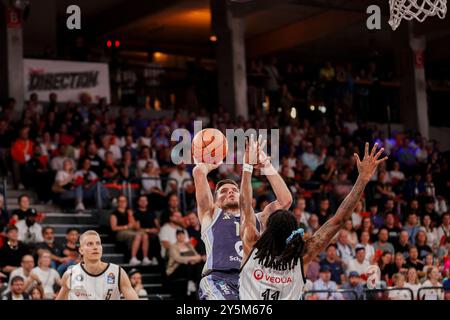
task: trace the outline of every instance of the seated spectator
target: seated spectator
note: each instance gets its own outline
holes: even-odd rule
[[[91,142],[87,147],[85,158],[89,159],[91,164],[91,169],[97,176],[101,176],[103,171],[104,162],[103,161],[98,155],[98,151],[97,146],[95,142]],[[84,158],[82,158],[80,162],[80,164],[82,164],[84,160]]]
[[[176,232],[176,242],[169,247],[169,258],[166,271],[169,281],[173,284],[170,286],[174,289],[173,293],[174,297],[178,298],[185,297],[197,292],[197,286],[201,277],[202,257],[197,253],[192,245],[188,242],[188,238],[186,236],[186,231],[182,229],[178,229]],[[181,285],[177,285],[177,282],[181,282]]]
[[[408,231],[402,230],[399,235],[399,239],[396,245],[395,246],[395,252],[398,253],[402,253],[405,257],[405,259],[408,258],[409,250],[410,246],[409,239],[409,234],[406,232]]]
[[[363,201],[361,200],[359,201],[358,201],[353,213],[352,214],[352,219],[351,217],[352,223],[355,229],[359,229],[361,225],[363,217]]]
[[[417,249],[419,253],[419,259],[423,261],[425,258],[427,254],[432,253],[432,249],[428,246],[427,242],[427,236],[425,232],[421,230],[419,230],[416,235],[415,240],[415,242]]]
[[[185,163],[180,163],[182,164],[177,165],[175,169],[169,174],[168,179],[166,190],[166,193],[175,192],[180,192],[182,188],[186,188],[188,183],[192,183],[192,179],[191,175],[187,172]]]
[[[394,186],[404,181],[405,179],[405,175],[400,169],[400,165],[398,161],[394,161],[392,169],[389,173],[389,177],[391,182]]]
[[[137,237],[138,233],[136,227],[136,223],[133,215],[133,211],[128,208],[128,201],[125,195],[121,195],[118,199],[117,205],[117,209],[112,212],[110,218],[110,225],[111,229],[115,234],[116,240],[119,242],[124,243],[131,252],[131,256],[130,265],[137,265],[141,263],[141,261],[137,259],[137,253],[139,248],[142,241],[142,236]],[[138,241],[134,241],[137,239],[138,238]]]
[[[141,175],[143,191],[154,201],[161,202],[163,197],[165,197],[165,193],[162,190],[162,186],[159,172],[159,168],[155,167],[153,162],[149,161],[146,165]]]
[[[391,300],[412,300],[414,296],[411,296],[411,292],[409,290],[405,290],[405,276],[401,273],[397,273],[393,276],[393,280],[395,284],[395,285],[389,293],[388,297],[390,301]]]
[[[411,213],[407,216],[407,220],[405,225],[403,228],[408,234],[408,242],[412,244],[416,244],[415,243],[416,234],[419,232],[420,228],[418,224],[418,219],[416,214],[415,213]]]
[[[3,298],[3,300],[30,300],[29,295],[25,292],[24,287],[24,282],[23,278],[19,276],[14,276],[11,280],[10,292],[6,294]]]
[[[177,241],[176,233],[179,228],[184,228],[184,226],[181,213],[178,211],[174,211],[170,213],[169,221],[163,225],[161,229],[159,234],[159,238],[161,243],[161,255],[163,258],[167,258],[168,251],[171,245],[176,243]],[[183,229],[185,233],[186,238],[189,238],[187,231]]]
[[[29,248],[24,244],[18,240],[18,228],[14,225],[9,225],[5,231],[6,235],[6,239],[5,243],[1,249],[0,247],[0,272],[5,274],[9,274],[20,267],[22,258],[25,255],[29,253]]]
[[[395,193],[393,192],[391,183],[389,181],[389,177],[387,172],[383,170],[379,170],[378,173],[375,195],[374,194],[374,199],[384,201],[388,199],[392,199],[395,198]]]
[[[37,211],[31,211],[25,218],[16,223],[16,226],[18,230],[18,240],[31,247],[34,247],[38,243],[44,241],[42,234],[42,228],[40,224],[36,222],[37,216]]]
[[[138,231],[137,238],[142,237],[142,249],[143,259],[142,263],[145,265],[151,265],[149,264],[157,265],[160,258],[160,245],[158,236],[160,229],[160,225],[158,220],[156,216],[148,207],[148,201],[146,195],[139,195],[137,203],[137,208],[134,213],[134,217],[136,222]],[[154,258],[151,260],[148,258],[150,257]]]
[[[349,235],[347,230],[346,229],[342,229],[338,234],[338,238],[336,243],[337,247],[337,252],[342,264],[343,264],[344,269],[347,268],[351,260],[354,258],[353,249],[350,243]]]
[[[450,236],[449,236],[445,239],[445,243],[438,248],[437,255],[439,260],[444,262],[444,263],[449,260],[450,260]]]
[[[76,165],[75,160],[68,156],[70,151],[69,146],[68,146],[64,144],[60,144],[57,155],[51,159],[50,163],[50,167],[53,171],[57,172],[61,170],[63,170],[64,164],[65,161],[68,160],[72,162],[72,165],[75,169]]]
[[[119,146],[111,142],[112,138],[110,135],[104,135],[102,139],[102,146],[98,151],[98,155],[104,162],[106,159],[106,155],[107,151],[112,153],[113,162],[121,160],[122,156],[121,150]]]
[[[389,242],[394,245],[394,249],[398,241],[399,235],[401,231],[401,229],[396,226],[395,222],[395,218],[394,213],[390,212],[385,215],[385,222],[384,229],[385,227],[388,231],[388,242]]]
[[[331,244],[327,247],[326,252],[326,256],[322,261],[321,259],[320,265],[321,267],[325,266],[329,267],[329,269],[331,273],[331,280],[337,284],[340,285],[342,281],[341,277],[344,273],[343,266],[342,268],[342,263],[338,260],[337,251],[337,247],[335,244]]]
[[[370,204],[369,209],[370,216],[373,226],[375,232],[378,232],[383,226],[385,224],[383,216],[381,215],[379,211],[378,204],[375,202],[374,202]]]
[[[140,300],[148,300],[148,294],[146,290],[144,288],[142,282],[142,274],[136,269],[131,269],[128,273],[128,274],[132,288],[135,290]]]
[[[381,273],[381,275],[380,280],[386,282],[384,283],[388,284],[391,277],[391,271],[393,268],[392,257],[392,253],[388,251],[386,251],[382,253],[381,257],[378,261],[378,265],[380,269]]]
[[[306,278],[313,282],[317,280],[319,278],[320,264],[320,259],[318,254],[315,258],[310,261],[306,270]]]
[[[436,258],[432,253],[428,253],[430,254],[427,254],[424,260],[424,267],[422,271],[427,275],[428,269],[432,268],[437,264],[435,263],[437,259]],[[422,279],[424,279],[423,277]]]
[[[330,204],[329,200],[325,198],[324,198],[320,200],[319,205],[319,210],[318,214],[319,220],[320,225],[323,225],[328,219],[331,215]]]
[[[51,193],[50,192],[53,180],[53,174],[50,170],[48,162],[49,162],[48,156],[43,155],[41,147],[39,145],[35,145],[32,158],[27,162],[25,170],[26,175],[28,182],[29,187],[33,189],[36,193],[39,200],[45,203],[49,201],[51,197]]]
[[[102,172],[102,179],[107,183],[111,183],[119,181],[117,180],[119,176],[119,170],[115,163],[113,155],[114,154],[110,151],[106,151],[104,157],[104,164]]]
[[[187,227],[187,231],[189,235],[189,241],[197,252],[202,256],[206,256],[206,250],[205,245],[202,239],[201,238],[201,227],[199,219],[196,212],[189,212],[186,216],[187,222],[188,220]]]
[[[343,297],[341,293],[337,292],[338,287],[336,283],[331,278],[331,268],[327,265],[321,265],[320,272],[320,278],[313,283],[312,290],[326,290],[330,292],[319,292],[314,294],[318,300],[343,300]]]
[[[24,292],[28,292],[31,287],[32,286],[36,283],[39,283],[39,279],[36,275],[32,273],[32,270],[35,266],[35,262],[33,256],[27,254],[22,257],[21,266],[22,267],[18,268],[11,272],[10,277],[9,283],[9,287],[11,287],[11,279],[17,276],[19,276],[23,278],[24,282]]]
[[[302,222],[304,226],[305,231],[308,225],[308,221],[310,217],[311,214],[309,212],[305,211],[306,207],[306,201],[304,197],[299,197],[296,202],[295,209],[294,207],[293,212],[297,219],[297,221],[299,225],[299,227]]]
[[[161,225],[163,225],[170,220],[169,219],[169,218],[172,212],[177,212],[181,213],[182,216],[184,214],[183,213],[180,206],[180,201],[179,197],[176,193],[172,193],[167,196],[167,205],[165,206],[165,210],[161,213],[160,220]],[[181,221],[181,227],[185,227],[183,223]]]
[[[63,258],[63,252],[62,254],[63,248],[55,241],[54,228],[47,226],[42,229],[43,242],[36,244],[37,254],[41,250],[48,250],[51,254],[51,258],[52,262],[51,266],[56,269],[57,265],[67,261]]]
[[[419,280],[418,273],[417,275],[417,270],[414,268],[409,268],[407,273],[406,278],[405,288],[408,288],[412,290],[413,294],[413,299],[417,301],[418,295],[418,291],[421,286]]]
[[[30,296],[32,300],[43,300],[44,298],[44,291],[41,285],[36,285],[31,288],[29,295]]]
[[[434,250],[438,247],[438,245],[436,229],[433,227],[432,222],[430,215],[427,214],[422,217],[421,230],[425,232],[426,234],[427,241],[427,245]]]
[[[23,190],[28,181],[26,177],[26,165],[30,160],[32,156],[35,143],[29,139],[29,135],[30,127],[24,127],[20,129],[19,136],[11,145],[11,150],[12,166],[14,189],[19,189]]]
[[[11,218],[17,221],[24,219],[28,215],[36,213],[35,209],[30,208],[30,201],[28,196],[26,195],[19,195],[18,200],[19,208],[15,210],[11,213]]]
[[[119,167],[119,171],[120,179],[122,180],[129,181],[133,181],[138,177],[137,168],[137,167],[132,157],[131,151],[127,150],[123,152],[123,157],[122,162]]]
[[[66,241],[63,247],[62,251],[63,257],[61,260],[60,264],[57,269],[58,273],[62,276],[69,267],[78,263],[81,261],[81,256],[78,249],[79,249],[78,244],[78,239],[80,235],[80,230],[72,227],[67,229],[66,234]]]
[[[359,237],[360,238],[362,233],[365,232],[366,232],[369,234],[369,238],[371,243],[375,242],[377,239],[378,230],[374,228],[374,226],[370,217],[364,217],[362,220],[361,225],[359,230],[357,230],[357,234]]]
[[[153,167],[154,168],[159,169],[159,165],[157,160],[151,154],[151,149],[148,147],[144,146],[141,150],[141,154],[139,158],[137,168],[138,166],[138,171],[142,173],[148,162],[151,162]]]
[[[446,238],[450,237],[450,213],[446,213],[442,215],[441,221],[441,225],[438,227],[436,232],[437,236],[437,240],[440,246],[444,244],[445,244]]]
[[[413,267],[417,270],[419,277],[421,277],[425,275],[423,271],[424,266],[423,262],[419,260],[418,251],[417,247],[412,245],[409,249],[409,256],[407,260],[406,261],[406,267],[409,268]]]
[[[319,219],[317,215],[313,213],[310,216],[309,220],[308,218],[307,231],[308,233],[313,234],[320,228]]]
[[[354,228],[353,229],[353,224],[351,219],[347,220],[344,226],[344,228],[348,233],[348,237],[350,246],[354,249],[356,246],[358,242],[358,239],[357,234]]]
[[[102,208],[104,203],[106,203],[109,196],[107,189],[99,182],[99,178],[94,172],[90,170],[90,159],[84,159],[81,170],[76,171],[74,176],[75,178],[76,194],[76,198],[77,202],[76,211],[81,212],[85,210],[84,201],[90,199],[95,199],[98,208]],[[99,192],[99,195],[96,193]]]
[[[364,298],[364,286],[363,286],[361,278],[357,271],[351,271],[348,275],[348,282],[344,283],[342,287],[342,289],[347,290],[351,290],[355,293],[343,293],[343,296],[345,300],[363,300]]]
[[[444,300],[444,291],[441,284],[439,280],[440,278],[440,274],[438,269],[439,268],[435,267],[427,270],[427,280],[422,284],[420,293],[419,300]]]
[[[359,245],[364,247],[365,253],[365,261],[372,263],[372,260],[375,254],[375,251],[372,245],[369,243],[370,237],[369,233],[366,231],[364,232],[362,232],[361,235]]]
[[[38,266],[31,271],[36,274],[42,284],[44,291],[44,295],[45,299],[49,299],[53,300],[56,296],[55,289],[55,285],[61,287],[61,279],[59,273],[55,269],[51,268],[51,255],[49,251],[43,250],[39,253]]]
[[[379,230],[378,237],[378,241],[373,244],[373,246],[375,251],[380,250],[383,252],[388,251],[394,254],[395,252],[394,248],[392,244],[388,242],[388,231],[386,228],[382,228]]]
[[[364,247],[362,246],[357,246],[355,249],[355,258],[351,260],[350,261],[346,270],[347,270],[347,275],[348,275],[353,271],[357,271],[358,275],[362,275],[366,273],[367,269],[370,265],[368,261],[365,260],[366,253]]]
[[[406,274],[408,269],[408,266],[404,257],[401,253],[396,253],[394,259],[394,263],[391,265],[389,273],[389,278],[392,279],[392,277],[395,275],[393,274],[399,273]]]

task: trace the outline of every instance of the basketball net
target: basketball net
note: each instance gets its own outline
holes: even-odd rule
[[[437,15],[441,19],[445,18],[447,10],[447,0],[389,0],[390,8],[390,16],[389,23],[394,31],[396,30],[400,24],[402,19],[410,20],[415,19],[422,23],[428,16],[433,16]]]

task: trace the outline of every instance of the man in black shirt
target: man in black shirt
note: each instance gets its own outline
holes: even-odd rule
[[[90,170],[94,172],[100,178],[103,174],[103,170],[104,164],[103,160],[99,157],[97,153],[98,151],[97,147],[95,143],[90,143],[87,148],[85,157],[84,158],[80,160],[80,167],[86,158],[90,160]]]
[[[45,242],[38,243],[36,246],[38,255],[39,255],[39,251],[43,250],[48,250],[51,254],[52,268],[56,268],[60,263],[66,263],[69,259],[63,257],[63,249],[61,245],[55,242],[54,229],[55,228],[47,226],[43,228],[42,233]]]
[[[417,271],[419,277],[423,277],[425,276],[425,272],[423,272],[424,265],[418,258],[418,251],[416,246],[411,246],[409,249],[409,257],[406,261],[406,267],[409,268],[415,268]]]
[[[18,199],[19,209],[14,210],[11,215],[16,221],[21,220],[28,216],[33,215],[37,213],[35,209],[30,208],[30,204],[29,197],[26,195],[20,195]]]
[[[149,239],[149,245],[148,256],[153,257],[152,264],[155,265],[160,262],[163,262],[160,253],[161,249],[158,234],[159,234],[160,226],[159,222],[156,216],[153,212],[148,209],[148,198],[144,195],[139,195],[137,202],[137,207],[134,213],[134,218],[138,223],[139,231],[143,232],[148,235]]]
[[[24,279],[20,276],[16,276],[11,279],[11,283],[10,292],[6,294],[3,298],[3,300],[30,300],[29,295],[25,292]]]
[[[401,253],[404,255],[405,259],[408,258],[410,246],[409,241],[408,243],[409,236],[407,231],[404,230],[400,232],[398,241],[397,242],[394,246],[396,254],[397,253]]]
[[[395,223],[395,218],[393,213],[391,212],[390,212],[386,214],[385,218],[385,222],[384,229],[385,227],[388,231],[389,236],[388,241],[394,245],[394,247],[397,245],[399,236],[401,229],[396,226]]]
[[[205,245],[201,238],[201,228],[199,220],[197,214],[194,212],[190,212],[187,214],[188,224],[187,230],[190,238],[191,245],[192,243],[195,249],[201,256],[205,256],[206,254],[206,250]]]
[[[332,157],[327,157],[326,160],[325,164],[323,164],[317,167],[312,178],[314,181],[318,181],[325,184],[331,182],[333,177],[338,174],[337,173],[336,160]]]
[[[0,272],[7,274],[11,273],[14,270],[21,266],[21,261],[23,256],[29,253],[29,248],[25,245],[18,241],[18,231],[17,227],[13,225],[14,226],[8,226],[6,230],[6,234],[7,240],[3,247],[0,250]]]

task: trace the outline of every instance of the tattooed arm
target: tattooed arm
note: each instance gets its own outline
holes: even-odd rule
[[[303,259],[305,264],[311,261],[318,254],[323,251],[340,229],[342,229],[346,221],[350,218],[357,203],[360,199],[368,182],[369,182],[379,164],[387,160],[387,157],[378,160],[384,150],[382,147],[376,154],[376,151],[378,146],[376,143],[369,155],[369,144],[366,142],[365,149],[365,155],[362,162],[357,154],[353,154],[356,160],[359,175],[356,182],[351,191],[340,205],[335,215],[326,222],[311,238],[306,241],[305,247],[305,251]]]

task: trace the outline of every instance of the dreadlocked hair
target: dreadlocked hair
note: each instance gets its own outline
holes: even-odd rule
[[[268,219],[266,229],[254,246],[257,250],[255,257],[264,267],[279,270],[290,270],[296,266],[298,262],[298,258],[303,254],[304,244],[304,240],[300,234],[295,235],[287,245],[285,240],[299,227],[294,216],[290,211],[282,210],[276,210]]]

